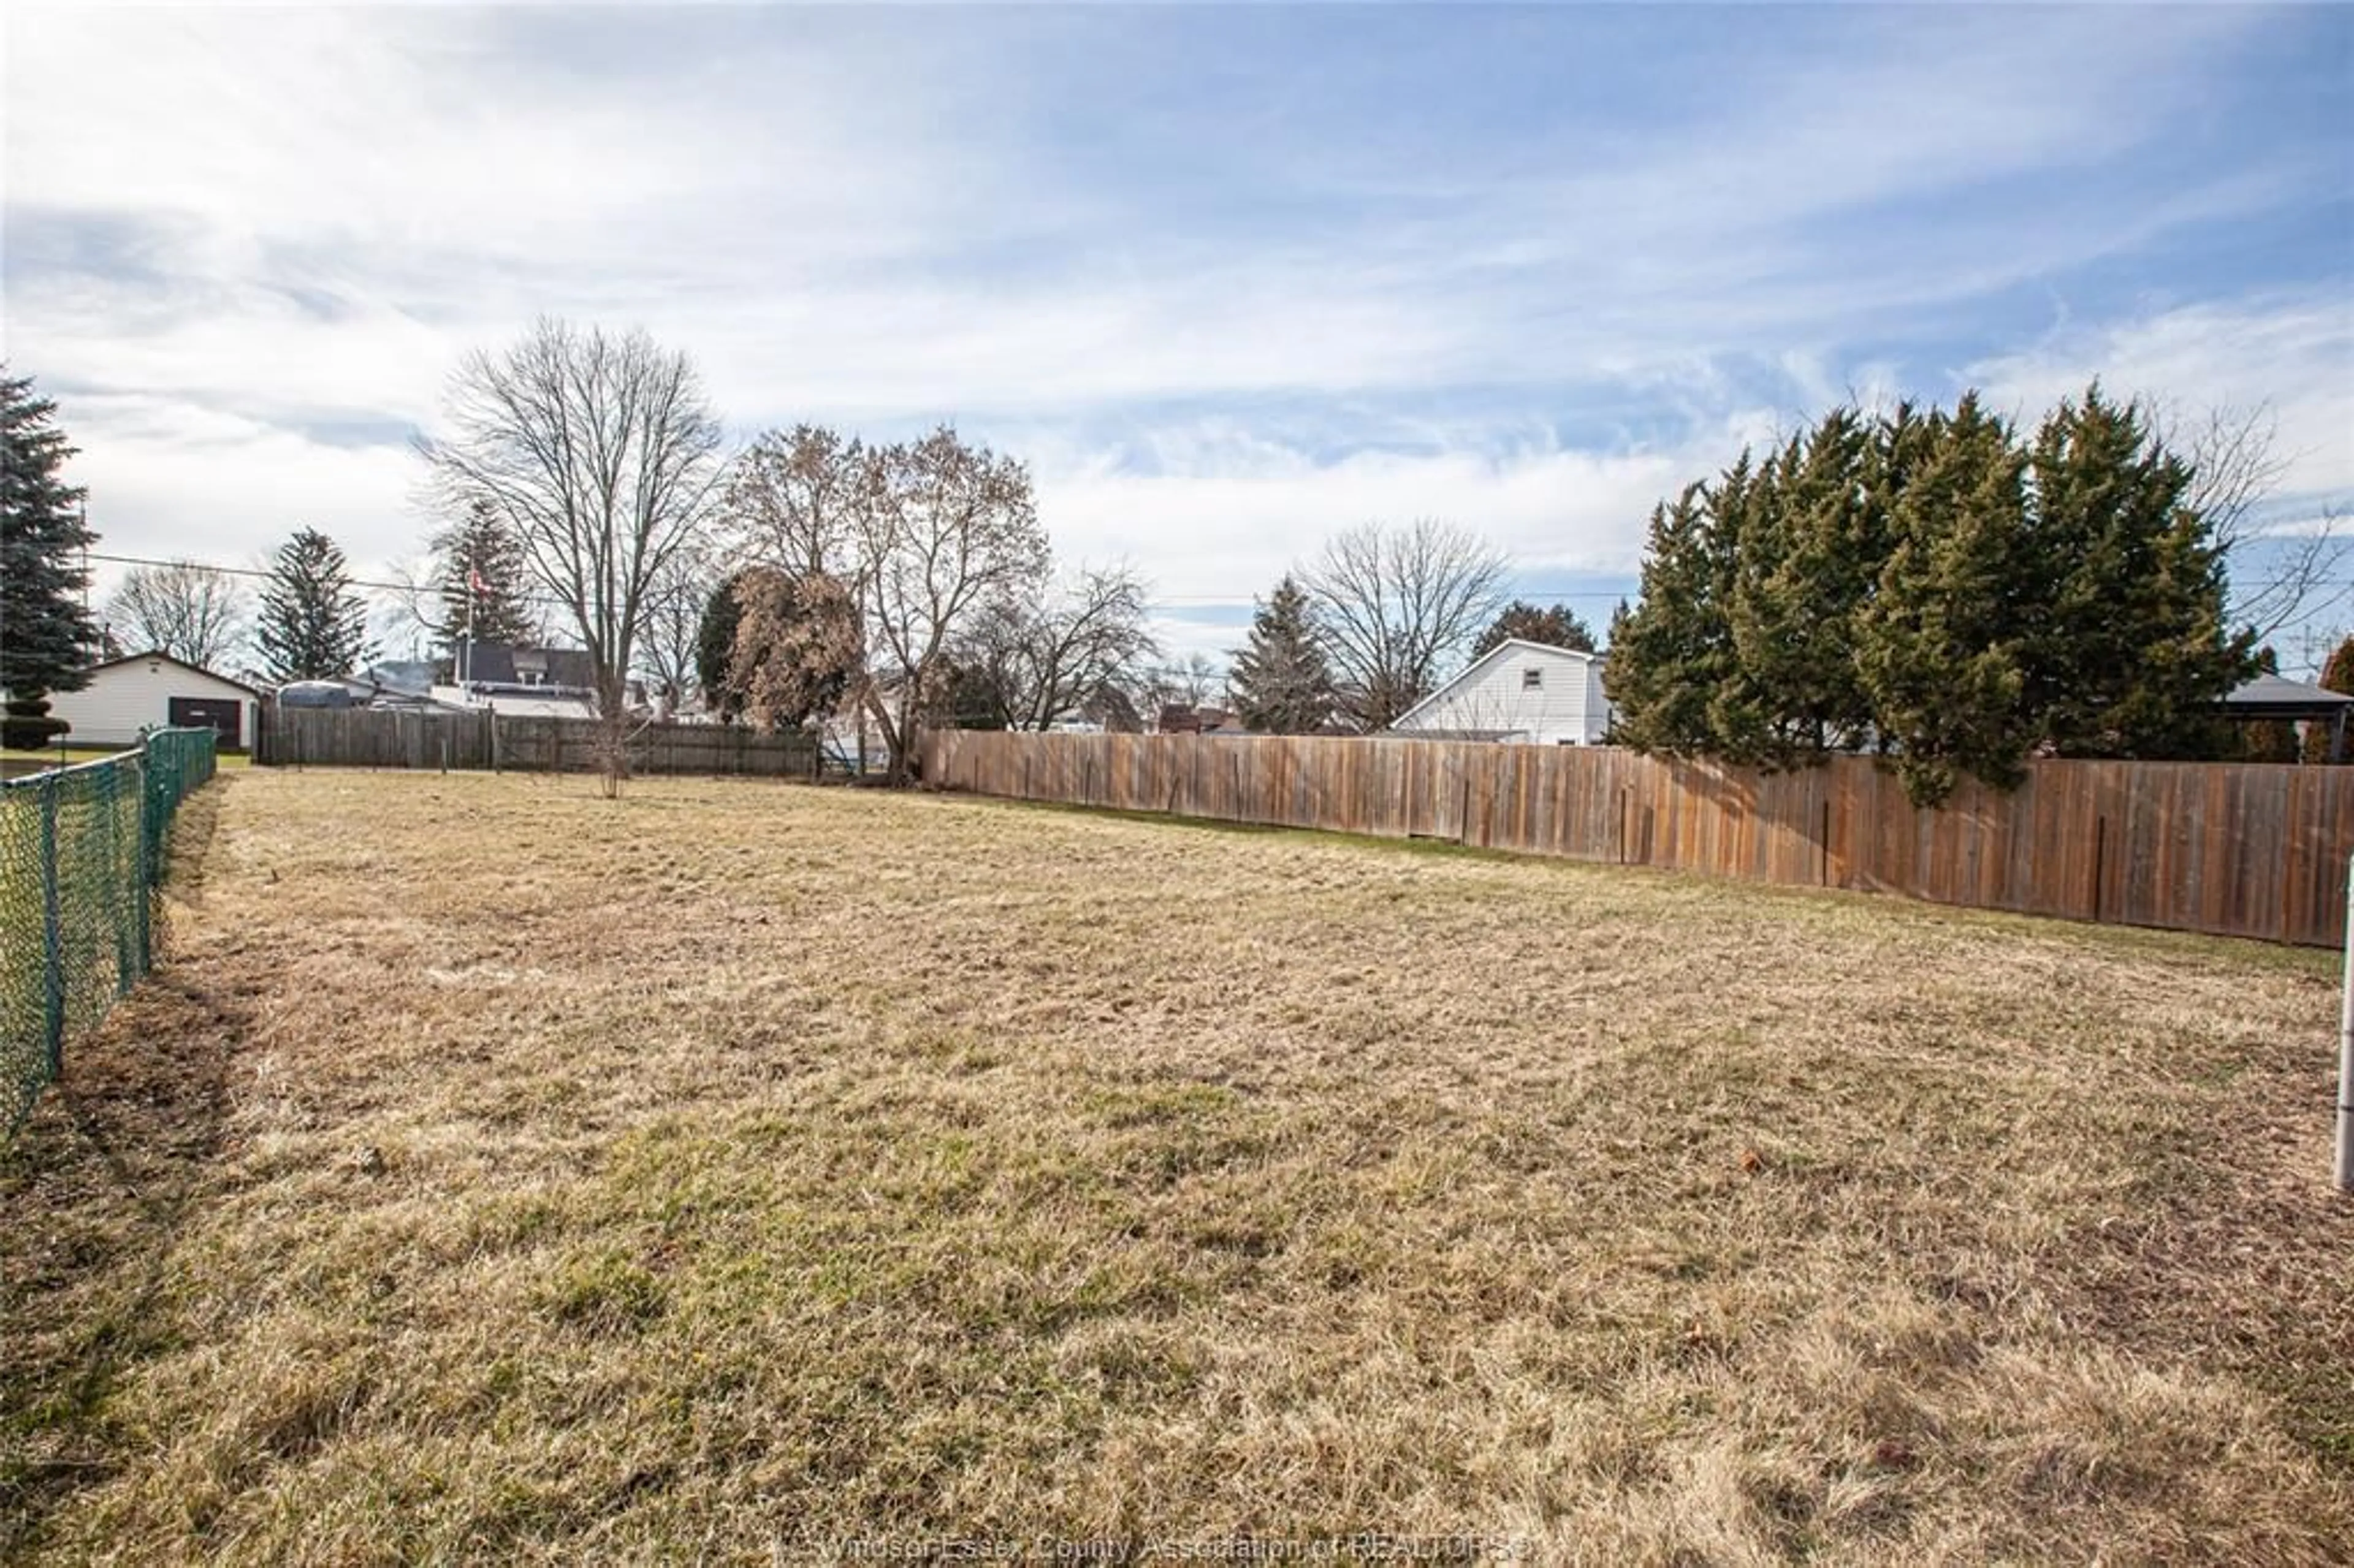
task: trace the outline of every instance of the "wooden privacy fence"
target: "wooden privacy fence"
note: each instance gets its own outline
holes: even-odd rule
[[[1896,893],[1954,905],[2319,945],[2343,941],[2348,856],[2354,852],[2354,767],[2037,760],[2012,793],[1967,782],[1942,809],[1912,806],[1896,777],[1861,757],[1781,775],[1603,747],[1553,747],[1394,738],[1239,737],[933,731],[922,737],[923,778],[934,787],[1014,798],[1395,837],[1416,837],[1585,860],[1690,870],[1768,882]]]
[[[441,712],[392,709],[303,709],[261,705],[253,759],[265,766],[346,766],[387,768],[554,771],[591,771],[597,768],[594,720],[495,715],[489,710]],[[814,736],[758,733],[738,726],[660,724],[635,728],[628,746],[631,768],[641,773],[814,778],[820,763]]]

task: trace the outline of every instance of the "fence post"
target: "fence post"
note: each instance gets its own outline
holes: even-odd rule
[[[2349,858],[2346,955],[2342,995],[2339,1078],[2336,1112],[2335,1184],[2341,1192],[2354,1194],[2354,858]]]
[[[60,902],[58,877],[58,779],[52,776],[41,785],[41,866],[44,914],[44,1018],[49,1079],[55,1080],[63,1071],[64,987]]]
[[[104,814],[108,868],[113,892],[118,897],[125,879],[126,855],[121,833],[122,781],[125,764],[119,760],[106,770],[108,799]],[[111,919],[118,968],[118,996],[129,993],[136,975],[133,966],[132,944],[135,938],[124,911],[117,904]],[[137,882],[137,861],[133,857],[128,867],[134,894],[144,895]],[[143,768],[137,796],[141,803],[142,818],[138,832],[143,833],[144,788]]]
[[[140,753],[140,826],[136,869],[137,893],[135,910],[138,972],[143,975],[152,969],[153,958],[151,890],[155,880],[155,857],[153,847],[160,835],[160,825],[151,819],[157,810],[153,785],[154,760],[152,740]]]

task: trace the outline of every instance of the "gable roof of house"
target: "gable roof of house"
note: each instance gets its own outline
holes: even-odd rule
[[[151,650],[86,666],[83,673],[93,676],[104,671],[145,662],[160,662],[238,689],[257,699],[262,698],[263,694],[249,683],[179,659],[160,650]]]
[[[524,647],[484,640],[466,645],[462,659],[465,679],[469,683],[525,685],[519,666],[534,666],[542,673],[542,686],[588,689],[596,683],[593,656],[587,650]]]
[[[1525,656],[1531,652],[1577,661],[1584,666],[1606,662],[1606,655],[1517,638],[1507,638],[1495,648],[1476,659],[1391,722],[1390,728],[1394,729],[1473,678],[1485,668],[1514,653]]]
[[[2228,713],[2243,716],[2317,717],[2333,715],[2354,705],[2354,697],[2267,672],[2233,689],[2220,704]]]

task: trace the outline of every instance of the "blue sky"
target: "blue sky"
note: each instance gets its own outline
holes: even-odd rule
[[[505,341],[540,312],[645,327],[694,355],[738,433],[808,418],[884,437],[941,421],[1029,460],[1063,560],[1129,559],[1156,582],[1172,650],[1227,647],[1252,599],[1335,528],[1375,517],[1447,516],[1510,550],[1529,589],[1574,589],[1596,617],[1631,582],[1651,502],[1846,396],[1949,399],[1968,385],[2028,415],[2094,376],[2185,411],[2269,405],[2289,465],[2274,515],[2285,527],[2354,500],[2354,20],[2348,9],[1934,7],[367,8],[134,11],[16,4],[5,14],[5,354],[60,399],[109,547],[243,563],[304,522],[326,528],[372,573],[414,560],[427,528],[407,447],[466,347]]]

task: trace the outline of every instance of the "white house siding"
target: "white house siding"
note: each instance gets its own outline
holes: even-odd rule
[[[1599,656],[1513,640],[1475,662],[1394,725],[1393,733],[1476,736],[1538,745],[1599,743],[1608,725],[1608,705],[1601,692]],[[1529,671],[1537,672],[1539,685],[1526,683]]]
[[[76,747],[137,745],[143,728],[161,728],[169,725],[171,702],[174,697],[238,702],[241,708],[239,745],[251,747],[257,718],[253,695],[239,684],[173,661],[142,656],[101,666],[92,673],[90,684],[80,691],[50,694],[50,713],[71,725],[66,742]]]
[[[502,717],[592,719],[597,716],[596,702],[591,695],[542,694],[504,689],[495,692],[472,691],[456,685],[434,685],[428,691],[431,702],[454,710],[480,710],[487,707]]]

